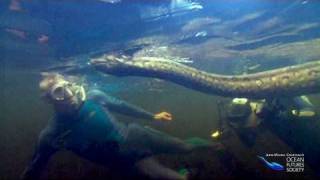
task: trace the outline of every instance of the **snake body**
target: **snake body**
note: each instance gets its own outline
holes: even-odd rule
[[[91,65],[101,72],[118,76],[140,76],[158,78],[166,80],[205,93],[228,97],[266,98],[275,97],[289,97],[320,92],[320,61],[315,61],[297,65],[246,75],[221,75],[207,72],[196,69],[176,62],[153,58],[139,58],[129,61],[112,56],[105,56],[91,60]]]

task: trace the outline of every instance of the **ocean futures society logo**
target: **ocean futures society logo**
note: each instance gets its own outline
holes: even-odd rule
[[[304,172],[304,154],[294,154],[288,153],[284,154],[280,153],[275,153],[271,154],[266,154],[265,157],[261,156],[257,156],[266,167],[275,171],[295,172]],[[267,159],[274,159],[276,158],[280,160],[284,160],[282,159],[285,158],[285,161],[280,161],[282,162],[286,162],[284,163],[274,162]]]

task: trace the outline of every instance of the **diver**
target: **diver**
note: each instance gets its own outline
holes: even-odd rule
[[[246,98],[234,98],[225,106],[226,110],[225,117],[226,115],[227,124],[233,128],[238,135],[242,142],[248,146],[254,146],[257,135],[257,130],[263,119],[260,115],[263,107],[264,100],[250,100]]]
[[[254,146],[257,134],[257,130],[260,124],[265,121],[269,119],[275,119],[279,121],[284,120],[307,120],[316,119],[317,116],[315,107],[310,101],[307,96],[297,96],[299,97],[289,98],[284,97],[282,98],[276,98],[269,100],[252,100],[245,98],[234,98],[224,107],[225,111],[225,118],[228,122],[225,124],[221,123],[223,127],[220,127],[221,131],[217,131],[211,135],[213,137],[217,137],[217,134],[223,132],[226,128],[226,124],[231,126],[237,133],[242,141],[249,146]],[[221,107],[218,111],[222,111]]]
[[[262,110],[263,114],[263,116],[286,120],[313,120],[317,118],[318,116],[315,106],[312,103],[308,97],[308,96],[303,95],[301,96],[290,98],[277,98],[270,100],[266,101],[264,105],[264,109]]]
[[[89,90],[87,93],[82,86],[68,80],[63,76],[59,74],[47,74],[39,84],[40,88],[43,92],[43,97],[54,106],[55,115],[44,130],[40,134],[36,149],[31,162],[25,170],[22,177],[24,179],[36,179],[40,177],[41,172],[52,155],[59,150],[69,150],[78,155],[99,164],[107,166],[113,170],[127,174],[136,174],[148,177],[154,179],[186,179],[191,175],[187,173],[182,174],[172,169],[163,166],[156,161],[152,156],[162,153],[187,153],[199,148],[211,148],[215,150],[221,150],[222,146],[200,138],[191,138],[184,141],[153,129],[145,127],[132,123],[126,125],[118,121],[110,115],[109,111],[118,112],[138,118],[151,119],[166,121],[172,120],[171,114],[166,112],[155,114],[150,113],[135,106],[110,96],[98,90]]]

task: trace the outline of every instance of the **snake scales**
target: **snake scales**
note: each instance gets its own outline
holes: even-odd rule
[[[320,61],[315,61],[297,65],[252,74],[244,75],[221,75],[203,71],[175,62],[157,58],[147,57],[138,58],[130,61],[114,56],[102,56],[102,57],[90,60],[91,65],[101,72],[118,76],[140,76],[158,78],[173,82],[192,89],[206,93],[222,96],[231,97],[263,98],[288,96],[287,97],[320,92]]]

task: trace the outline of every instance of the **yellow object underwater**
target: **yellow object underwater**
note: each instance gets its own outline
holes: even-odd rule
[[[248,101],[248,99],[246,98],[234,98],[232,101],[233,104],[237,104],[242,105],[246,104]]]
[[[315,116],[315,112],[306,110],[299,111],[297,110],[292,110],[291,113],[296,116],[303,117],[311,117]]]
[[[218,130],[213,133],[211,135],[212,138],[218,138],[221,134],[219,130]]]

